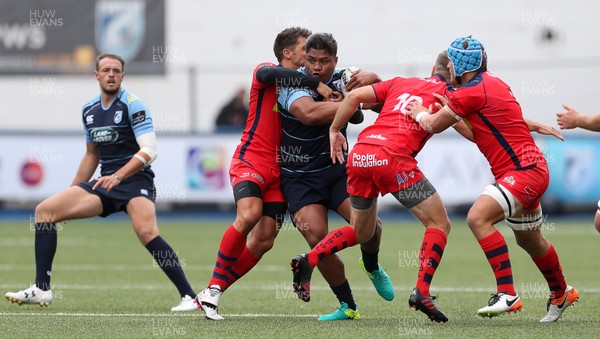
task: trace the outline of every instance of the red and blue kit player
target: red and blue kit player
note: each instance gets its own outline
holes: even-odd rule
[[[19,303],[47,305],[53,301],[50,283],[52,264],[57,247],[57,223],[72,219],[88,218],[99,215],[103,217],[121,211],[126,211],[140,240],[181,294],[181,303],[170,310],[175,311],[198,310],[193,298],[195,294],[185,276],[176,253],[159,234],[154,203],[155,196],[154,177],[150,165],[157,155],[156,139],[150,111],[141,100],[121,87],[125,63],[121,57],[111,54],[100,54],[96,61],[96,76],[102,93],[84,105],[82,112],[83,124],[86,136],[86,150],[71,187],[45,200],[36,207],[35,216],[36,227],[35,242],[36,277],[34,285],[23,291],[5,294],[8,300]],[[101,177],[89,182],[99,163],[101,167]]]
[[[332,91],[317,79],[309,77],[295,70],[304,65],[306,54],[304,50],[306,39],[312,32],[303,28],[295,27],[282,30],[275,39],[274,52],[280,64],[264,63],[257,66],[254,72],[250,93],[249,114],[241,141],[232,158],[230,169],[230,178],[237,210],[236,218],[224,233],[218,250],[215,267],[207,288],[197,295],[197,301],[205,312],[208,319],[219,320],[224,319],[218,312],[219,298],[226,289],[252,269],[264,254],[271,249],[286,212],[286,204],[280,188],[280,172],[277,160],[281,133],[281,126],[276,102],[278,85],[305,87],[315,90],[327,97],[332,96]],[[252,237],[247,240],[247,236],[252,230]]]
[[[523,117],[521,109],[507,84],[487,71],[487,57],[483,46],[476,38],[462,37],[455,40],[448,49],[452,84],[458,87],[449,96],[447,104],[435,114],[431,114],[420,104],[414,101],[409,106],[409,113],[425,129],[436,134],[460,120],[465,120],[471,128],[475,143],[489,163],[496,182],[485,188],[468,213],[467,223],[483,250],[496,278],[497,293],[492,295],[487,306],[478,310],[478,315],[491,317],[507,312],[515,312],[522,308],[522,302],[514,287],[511,265],[506,240],[494,226],[503,219],[514,232],[517,244],[529,254],[546,280],[550,291],[547,314],[540,322],[552,322],[557,320],[566,308],[578,300],[578,291],[566,283],[556,250],[543,236],[540,229],[543,221],[540,199],[546,190],[549,182],[549,173],[545,157],[533,141],[529,130],[535,130]],[[559,137],[558,131],[554,130],[547,133]]]
[[[313,268],[320,260],[340,250],[368,240],[373,235],[377,213],[377,197],[390,193],[422,222],[426,229],[420,248],[420,264],[416,286],[409,298],[409,306],[425,313],[432,321],[445,322],[449,319],[435,304],[429,292],[431,282],[442,257],[451,225],[439,195],[418,167],[415,157],[432,135],[419,127],[415,121],[406,115],[406,106],[415,99],[427,106],[435,104],[437,99],[431,93],[445,94],[448,86],[446,80],[449,76],[446,55],[440,55],[430,78],[396,78],[353,90],[342,103],[330,128],[331,160],[340,163],[345,162],[344,152],[347,148],[346,138],[340,131],[360,102],[369,103],[382,102],[383,106],[375,123],[367,127],[360,133],[357,143],[348,155],[347,172],[348,176],[347,185],[352,211],[350,225],[335,230],[329,234],[307,254],[297,256],[291,261],[299,268],[294,277],[295,282],[305,285]]]

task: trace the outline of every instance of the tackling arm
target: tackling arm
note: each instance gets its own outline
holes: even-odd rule
[[[430,133],[439,133],[445,130],[462,119],[446,105],[437,112],[433,114],[419,103],[420,102],[414,101],[406,107],[410,116],[418,122],[423,129]]]
[[[453,126],[456,131],[469,141],[474,142],[474,139],[472,131],[467,125],[464,121],[459,121]]]
[[[341,104],[336,113],[330,128],[330,133],[338,133],[343,127],[353,116],[357,108],[360,103],[374,103],[377,99],[374,90],[372,86],[364,86],[351,91],[344,99]]]
[[[299,88],[308,88],[316,91],[326,99],[337,99],[341,95],[336,95],[330,88],[319,80],[319,78],[309,76],[305,74],[289,68],[273,66],[263,66],[256,71],[256,79],[259,81],[264,83],[275,84],[279,86]]]

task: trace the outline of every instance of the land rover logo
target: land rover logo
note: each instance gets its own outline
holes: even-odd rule
[[[105,127],[103,128],[99,128],[92,130],[90,134],[92,141],[92,143],[97,144],[108,144],[112,143],[116,141],[118,137],[118,132],[109,127]]]

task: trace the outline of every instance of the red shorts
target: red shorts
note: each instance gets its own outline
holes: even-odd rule
[[[368,198],[377,198],[380,192],[382,197],[388,193],[401,191],[411,186],[425,177],[418,167],[416,159],[408,155],[394,153],[388,149],[379,145],[363,144],[358,143],[354,146],[348,156],[347,172],[348,176],[347,186],[347,190],[350,195]]]
[[[240,182],[245,181],[251,181],[257,184],[261,189],[263,197],[263,202],[285,202],[283,194],[281,190],[280,175],[280,170],[258,163],[250,164],[244,161],[237,159],[232,159],[229,171],[231,187],[233,187]]]
[[[506,172],[499,176],[496,182],[504,187],[513,194],[513,196],[521,202],[527,210],[533,210],[540,206],[540,199],[547,189],[549,184],[550,179],[547,164],[538,162],[537,166],[533,168],[525,170],[511,170]]]

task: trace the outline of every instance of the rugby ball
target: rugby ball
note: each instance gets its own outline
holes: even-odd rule
[[[340,79],[341,90],[343,95],[346,96],[349,92],[346,88],[347,83],[351,80],[352,74],[352,73],[360,68],[353,66],[346,68],[343,72]]]

